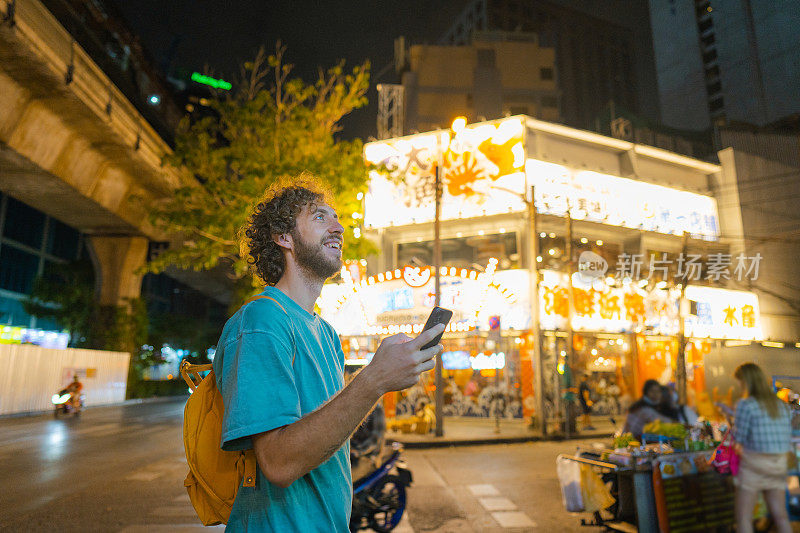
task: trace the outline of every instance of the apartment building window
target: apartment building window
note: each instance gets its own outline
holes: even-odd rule
[[[705,70],[705,74],[707,79],[719,78],[718,77],[720,76],[720,71],[719,66],[715,65]]]
[[[715,81],[707,86],[707,91],[709,95],[715,95],[721,92],[721,90],[722,90],[720,81]]]
[[[702,58],[704,63],[709,63],[716,60],[718,56],[717,53],[716,49],[711,49],[704,53],[703,54]]]
[[[722,110],[724,107],[724,101],[721,95],[709,101],[709,106],[712,113]]]
[[[477,49],[477,63],[478,67],[491,68],[495,66],[495,49]]]
[[[541,96],[541,104],[543,107],[558,108],[558,98],[554,96]]]

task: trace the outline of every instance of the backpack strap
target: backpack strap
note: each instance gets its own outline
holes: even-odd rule
[[[252,297],[246,301],[242,306],[243,307],[248,304],[256,300],[261,299],[267,299],[271,300],[282,309],[283,312],[288,316],[288,314],[283,306],[275,299],[269,296],[263,295],[257,295]],[[291,364],[294,365],[296,354],[296,348],[297,347],[293,346],[293,355]]]
[[[242,483],[242,487],[255,487],[256,482],[257,462],[254,449],[253,448],[243,451],[244,461],[244,473]],[[288,317],[288,314],[282,304],[272,297],[264,295],[257,295],[246,300],[242,307],[256,300],[263,299],[267,299],[272,300]],[[293,354],[292,361],[292,367],[295,359],[295,354]]]
[[[243,451],[244,457],[244,472],[242,484],[243,487],[255,487],[256,478],[257,460],[255,454],[254,448]]]
[[[180,371],[181,375],[193,393],[203,379],[199,372],[210,371],[214,368],[212,364],[191,364],[188,360],[184,359],[180,366]]]
[[[242,307],[256,300],[261,299],[267,299],[271,300],[277,304],[288,317],[288,314],[285,309],[278,301],[273,298],[269,296],[263,295],[257,295],[253,297],[252,297],[245,301]]]

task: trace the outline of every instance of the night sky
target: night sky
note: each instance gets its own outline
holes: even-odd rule
[[[377,109],[375,83],[398,81],[391,65],[378,80],[377,74],[393,62],[394,39],[402,34],[412,43],[435,43],[464,5],[465,0],[426,0],[382,1],[377,0],[329,1],[287,0],[277,2],[261,0],[114,0],[132,30],[140,36],[144,45],[161,67],[174,73],[179,69],[203,71],[206,66],[217,76],[232,82],[238,76],[240,62],[253,58],[259,46],[264,45],[268,51],[273,51],[278,38],[287,46],[286,60],[295,65],[295,73],[309,81],[315,78],[318,66],[325,68],[344,58],[350,67],[369,59],[372,66],[371,86],[368,96],[370,105],[355,112],[344,120],[344,136],[367,138],[374,135]]]

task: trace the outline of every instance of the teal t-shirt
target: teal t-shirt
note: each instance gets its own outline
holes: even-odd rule
[[[222,394],[224,406],[222,448],[228,451],[252,448],[251,436],[293,423],[320,407],[344,387],[344,354],[334,328],[317,315],[306,311],[277,288],[268,287],[262,294],[275,299],[284,309],[271,300],[262,298],[246,304],[231,317],[224,327],[213,363],[218,388]],[[233,532],[347,532],[352,502],[352,484],[348,442],[332,457],[285,489],[270,483],[259,469],[255,488],[240,487],[226,529]]]

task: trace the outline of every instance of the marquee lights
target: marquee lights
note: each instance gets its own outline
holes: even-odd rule
[[[429,282],[434,272],[434,266],[427,267],[405,266],[402,271],[400,269],[390,270],[361,280],[357,286],[344,280],[346,284],[351,285],[351,289],[338,297],[336,312],[354,293],[358,293],[360,287],[367,287],[379,283],[396,279],[403,279],[411,288],[419,288]],[[512,290],[493,280],[492,276],[496,269],[497,258],[490,258],[486,271],[481,273],[471,269],[458,269],[454,267],[441,267],[439,275],[484,282],[485,289],[492,288],[497,289],[511,304],[517,301],[516,296]]]

